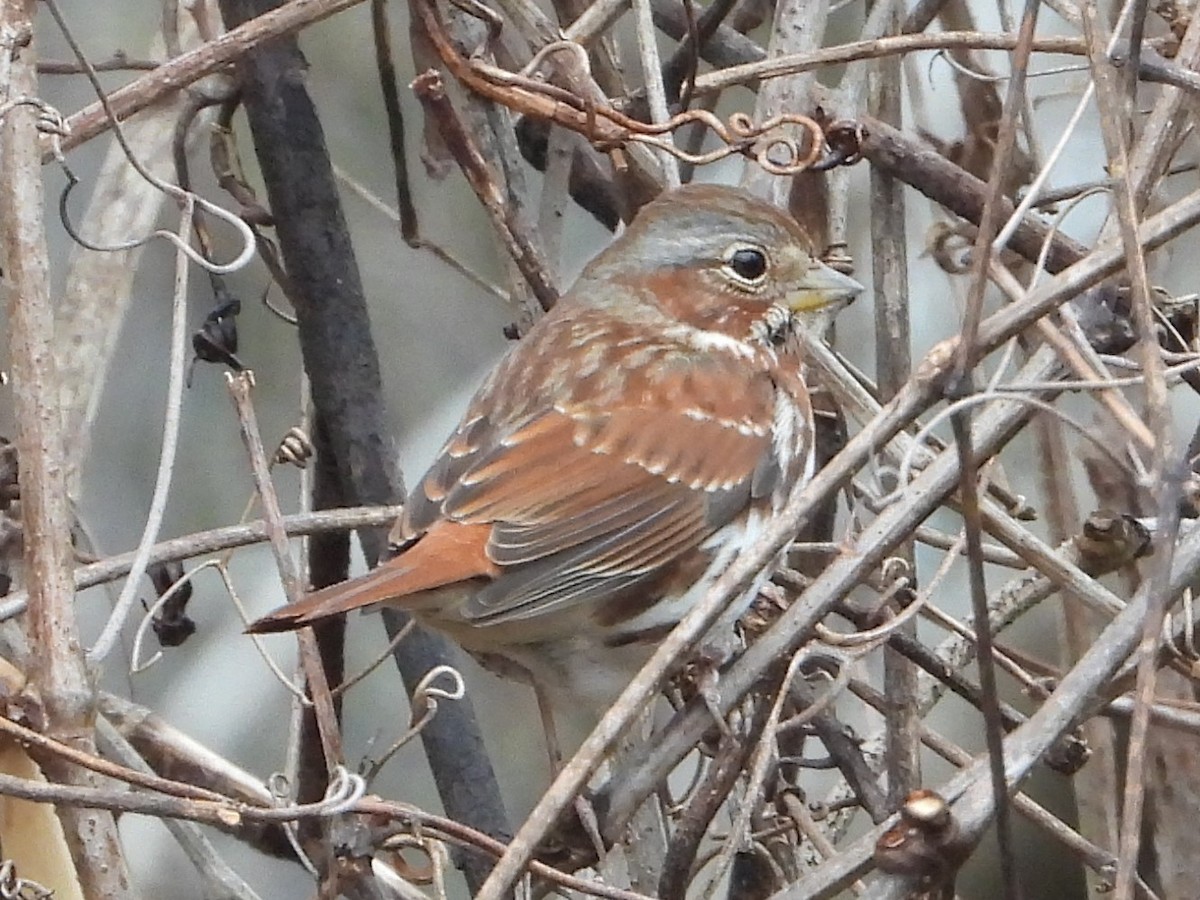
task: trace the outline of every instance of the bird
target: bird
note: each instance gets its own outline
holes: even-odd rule
[[[250,624],[252,634],[292,630],[380,603],[404,609],[501,673],[515,672],[562,703],[606,708],[633,677],[660,641],[780,512],[791,489],[814,474],[814,423],[798,334],[802,327],[819,331],[863,289],[855,280],[820,262],[800,225],[784,211],[735,187],[695,183],[662,193],[643,207],[620,236],[585,267],[574,284],[489,373],[424,477],[413,488],[389,537],[395,554],[367,574],[314,592]],[[727,609],[713,629],[730,629],[771,575],[777,559]]]

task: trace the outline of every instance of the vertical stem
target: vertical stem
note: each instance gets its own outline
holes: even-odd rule
[[[767,53],[771,57],[814,50],[821,45],[828,16],[828,0],[780,0],[776,4]],[[760,85],[754,111],[754,120],[761,122],[784,112],[811,111],[813,105],[812,88],[816,77],[814,71],[768,80]],[[788,181],[767,172],[758,165],[748,165],[743,173],[742,186],[753,193],[783,206],[787,194]]]
[[[268,530],[269,540],[289,604],[301,600],[303,589],[282,523],[282,512],[273,484],[251,394],[253,383],[252,372],[226,373],[227,385],[236,410],[240,433],[247,450],[255,484]],[[302,629],[297,632],[301,662],[312,700],[327,772],[332,776],[336,767],[346,763],[341,743],[338,718],[330,690],[328,676],[311,629]]]
[[[33,652],[30,676],[44,706],[48,733],[82,750],[93,752],[94,690],[86,668],[75,621],[71,542],[72,519],[66,491],[66,462],[53,349],[53,315],[49,297],[47,250],[45,242],[37,106],[36,54],[33,42],[34,0],[0,0],[0,70],[8,72],[0,87],[0,213],[0,243],[5,273],[16,441],[20,462],[19,480],[25,535],[24,559],[29,601],[26,623]],[[129,883],[113,815],[95,810],[59,806],[58,810],[84,893],[91,897],[128,897]],[[72,785],[93,785],[92,775],[47,754],[38,759],[49,779]]]
[[[964,411],[952,416],[952,427],[960,468],[960,494],[966,539],[972,614],[977,636],[980,686],[985,700],[982,706],[991,785],[994,799],[1003,896],[1015,900],[1022,895],[1016,862],[1004,754],[1004,736],[1000,719],[992,636],[988,623],[987,592],[982,552],[982,521],[978,491],[978,462],[972,441],[970,412]],[[987,281],[987,260],[999,226],[1005,183],[1016,152],[1016,113],[1024,94],[1031,48],[1039,8],[1037,0],[1027,0],[1011,64],[1012,72],[1003,108],[1007,116],[1001,118],[987,195],[974,246],[975,257],[961,335],[947,394],[954,399],[974,392],[974,369],[978,359],[977,343]]]
[[[649,104],[652,123],[664,123],[670,118],[657,42],[657,36],[652,17],[650,0],[633,0],[638,48]],[[662,167],[664,186],[669,189],[680,185],[679,161],[664,150],[660,150],[658,154]],[[673,142],[673,134],[664,134],[664,141]]]
[[[1080,725],[1084,738],[1092,751],[1092,758],[1072,779],[1080,834],[1098,846],[1115,847],[1118,842],[1118,813],[1119,779],[1113,724],[1098,716]],[[1039,459],[1039,480],[1045,501],[1046,519],[1051,541],[1059,545],[1079,530],[1080,519],[1079,504],[1072,486],[1072,461],[1062,425],[1047,415],[1036,420],[1037,452]],[[1074,594],[1063,592],[1059,628],[1060,653],[1063,669],[1073,667],[1099,637],[1103,627],[1103,620]],[[1102,880],[1096,871],[1084,870],[1090,890],[1096,891]],[[1101,505],[1109,505],[1100,495]]]
[[[903,184],[887,173],[872,168],[870,178],[876,344],[877,380],[882,399],[886,401],[905,384],[911,373],[911,360],[907,256]],[[898,809],[908,793],[920,785],[920,723],[917,711],[917,669],[894,649],[884,650],[884,681],[886,689],[888,809]],[[899,56],[879,60],[870,80],[869,106],[871,114],[899,128],[901,121],[901,68]],[[912,543],[904,542],[892,555],[907,562],[910,584],[915,588],[916,574]],[[886,31],[894,34],[899,28],[899,11],[894,9]],[[916,621],[902,629],[916,638]]]
[[[1122,242],[1126,252],[1133,316],[1140,351],[1149,421],[1155,436],[1151,473],[1158,523],[1153,564],[1147,579],[1152,586],[1138,654],[1134,711],[1130,724],[1122,801],[1117,875],[1113,898],[1124,900],[1132,897],[1140,858],[1146,781],[1145,765],[1150,722],[1149,710],[1155,698],[1162,628],[1168,597],[1163,590],[1170,578],[1179,520],[1184,465],[1175,445],[1163,361],[1161,357],[1144,247],[1138,242],[1139,212],[1129,168],[1130,158],[1126,126],[1129,115],[1117,73],[1106,56],[1113,39],[1100,28],[1093,2],[1083,5],[1083,22],[1101,118],[1102,132],[1113,181],[1114,203]],[[1144,4],[1134,4],[1133,13],[1144,15]],[[1141,24],[1135,21],[1132,34],[1139,37]]]

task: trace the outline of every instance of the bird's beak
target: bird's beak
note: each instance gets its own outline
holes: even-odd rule
[[[798,281],[795,289],[787,294],[787,304],[794,313],[825,311],[832,313],[853,301],[863,290],[862,285],[852,278],[837,271],[823,263],[815,262]]]

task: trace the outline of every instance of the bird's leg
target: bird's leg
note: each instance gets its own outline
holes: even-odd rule
[[[563,757],[557,731],[552,704],[540,684],[530,678],[530,683],[534,692],[544,734],[550,765],[552,778],[556,778],[563,767]]]
[[[600,830],[598,817],[589,799],[580,793],[574,800],[573,807],[583,828],[592,844],[597,856],[598,861],[603,861],[608,853]]]
[[[553,778],[557,777],[563,767],[563,756],[556,726],[552,702],[539,682],[531,678],[529,682],[533,688],[543,729]],[[574,799],[573,806],[580,823],[592,844],[598,859],[603,859],[606,853],[603,839],[600,833],[598,818],[589,800],[582,794]]]
[[[708,641],[700,646],[678,674],[675,681],[683,700],[698,696],[708,710],[721,734],[726,737],[732,736],[730,727],[720,707],[719,679],[721,666],[732,658],[734,651],[729,641],[719,639]],[[730,640],[737,640],[731,633]]]
[[[722,735],[726,737],[732,737],[732,731],[720,707],[719,678],[719,664],[703,655],[697,661],[695,680],[698,695],[713,718]]]

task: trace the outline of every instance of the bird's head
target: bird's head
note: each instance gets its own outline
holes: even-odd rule
[[[696,184],[669,191],[644,207],[621,237],[587,266],[573,292],[594,303],[621,302],[617,291],[589,291],[589,284],[617,284],[634,289],[631,293],[673,319],[706,332],[715,332],[743,341],[779,343],[797,326],[821,334],[837,312],[863,291],[859,283],[816,259],[809,237],[786,212],[739,189],[720,185]]]

